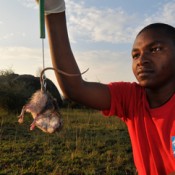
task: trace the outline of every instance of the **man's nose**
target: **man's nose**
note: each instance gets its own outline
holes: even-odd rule
[[[142,52],[140,55],[139,60],[138,58],[138,63],[136,64],[140,64],[138,65],[143,66],[149,63],[149,54],[146,52]]]

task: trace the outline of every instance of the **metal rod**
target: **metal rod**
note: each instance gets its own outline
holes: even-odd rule
[[[45,67],[45,58],[44,54],[45,56],[44,49],[44,39],[42,39],[42,55],[43,61],[42,59],[43,63],[43,70]]]

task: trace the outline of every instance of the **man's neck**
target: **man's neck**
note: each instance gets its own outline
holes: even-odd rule
[[[150,108],[154,108],[159,107],[166,103],[173,95],[175,91],[175,88],[171,88],[166,87],[162,88],[158,90],[147,89],[146,87],[146,91],[147,97],[149,104]]]

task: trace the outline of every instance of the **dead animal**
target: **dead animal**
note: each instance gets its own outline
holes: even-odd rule
[[[23,123],[25,111],[26,112],[32,113],[31,114],[34,119],[30,127],[30,130],[33,130],[35,127],[36,126],[45,132],[52,133],[58,130],[62,127],[62,123],[61,114],[60,114],[56,99],[54,99],[50,93],[41,90],[37,90],[32,96],[30,100],[27,104],[23,106],[21,113],[18,120],[19,123]]]
[[[29,130],[33,130],[35,127],[36,126],[43,131],[49,133],[53,133],[61,129],[63,125],[63,122],[62,117],[59,111],[59,107],[57,101],[51,94],[51,93],[46,90],[45,82],[43,76],[44,78],[44,73],[45,71],[50,69],[54,70],[59,73],[63,74],[67,76],[79,76],[85,73],[88,69],[84,72],[80,74],[69,74],[63,71],[55,69],[51,67],[50,67],[43,69],[40,76],[41,89],[37,91],[33,94],[31,98],[27,104],[23,106],[21,113],[18,117],[18,121],[19,123],[23,123],[24,120],[24,116],[25,112],[31,113],[32,116],[34,120],[31,125]]]

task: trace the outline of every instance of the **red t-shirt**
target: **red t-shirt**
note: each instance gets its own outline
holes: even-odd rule
[[[170,173],[175,171],[175,95],[173,95],[169,101],[165,104],[160,107],[152,109],[149,106],[144,88],[143,88],[136,83],[129,83],[120,82],[116,83],[111,83],[108,85],[110,90],[111,96],[111,107],[109,111],[103,111],[104,115],[109,116],[116,115],[122,119],[127,125],[132,145],[135,164],[139,175],[166,175]]]

